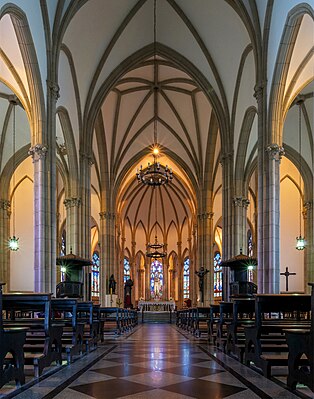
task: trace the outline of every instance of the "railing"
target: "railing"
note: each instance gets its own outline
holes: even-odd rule
[[[230,297],[250,297],[254,296],[257,292],[257,285],[252,282],[246,281],[236,281],[238,282],[234,282],[230,283]]]

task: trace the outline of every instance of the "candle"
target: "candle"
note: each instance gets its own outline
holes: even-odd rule
[[[110,295],[112,295],[112,286],[110,289]]]

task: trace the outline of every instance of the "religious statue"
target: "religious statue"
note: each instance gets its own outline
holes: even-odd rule
[[[203,265],[202,267],[200,267],[199,271],[195,271],[195,274],[198,275],[199,279],[199,290],[201,294],[201,301],[203,304],[204,300],[204,277],[209,271],[208,269],[204,269]]]
[[[124,307],[127,308],[133,308],[133,306],[131,301],[131,297],[132,287],[134,283],[133,282],[130,278],[125,282],[124,291]]]
[[[116,286],[116,282],[114,278],[114,275],[112,274],[109,279],[109,290],[110,294],[115,294]]]

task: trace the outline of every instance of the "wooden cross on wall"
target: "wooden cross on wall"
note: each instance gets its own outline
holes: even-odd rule
[[[288,291],[288,279],[290,275],[295,275],[297,274],[293,272],[289,272],[288,270],[288,267],[286,267],[286,271],[282,273],[280,273],[280,275],[284,275],[286,278],[286,291]]]

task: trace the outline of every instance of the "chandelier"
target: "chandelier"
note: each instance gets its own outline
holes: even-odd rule
[[[302,204],[302,200],[301,179],[302,162],[301,143],[301,108],[303,103],[303,99],[299,99],[296,104],[299,106],[299,129],[298,133],[299,143],[299,188],[300,192],[299,201],[299,235],[296,239],[296,249],[299,250],[304,250],[306,245],[306,242],[304,236],[302,236],[301,231],[302,226],[301,225]]]
[[[11,251],[18,251],[19,249],[19,240],[20,239],[15,236],[15,196],[14,192],[15,188],[15,166],[16,168],[15,161],[16,139],[16,110],[17,100],[15,96],[10,100],[10,103],[13,107],[13,145],[12,143],[13,151],[13,158],[12,156],[13,164],[13,168],[12,189],[12,202],[13,200],[12,207],[13,220],[12,224],[13,236],[8,238],[8,246]]]
[[[172,169],[167,166],[163,167],[158,160],[160,153],[159,147],[157,136],[157,129],[158,89],[159,91],[158,82],[157,64],[156,57],[156,0],[154,0],[154,38],[153,36],[154,44],[154,125],[153,129],[154,133],[153,149],[152,153],[153,157],[153,163],[148,163],[148,164],[146,169],[141,166],[137,169],[136,176],[138,181],[146,185],[155,187],[163,185],[169,183],[173,178],[173,174]]]
[[[153,243],[148,243],[147,246],[147,250],[146,255],[148,258],[157,259],[166,257],[167,253],[164,249],[164,244],[158,242],[157,233],[157,191],[155,192],[156,188],[154,185],[153,190],[154,188],[153,195],[155,195],[155,239]]]

